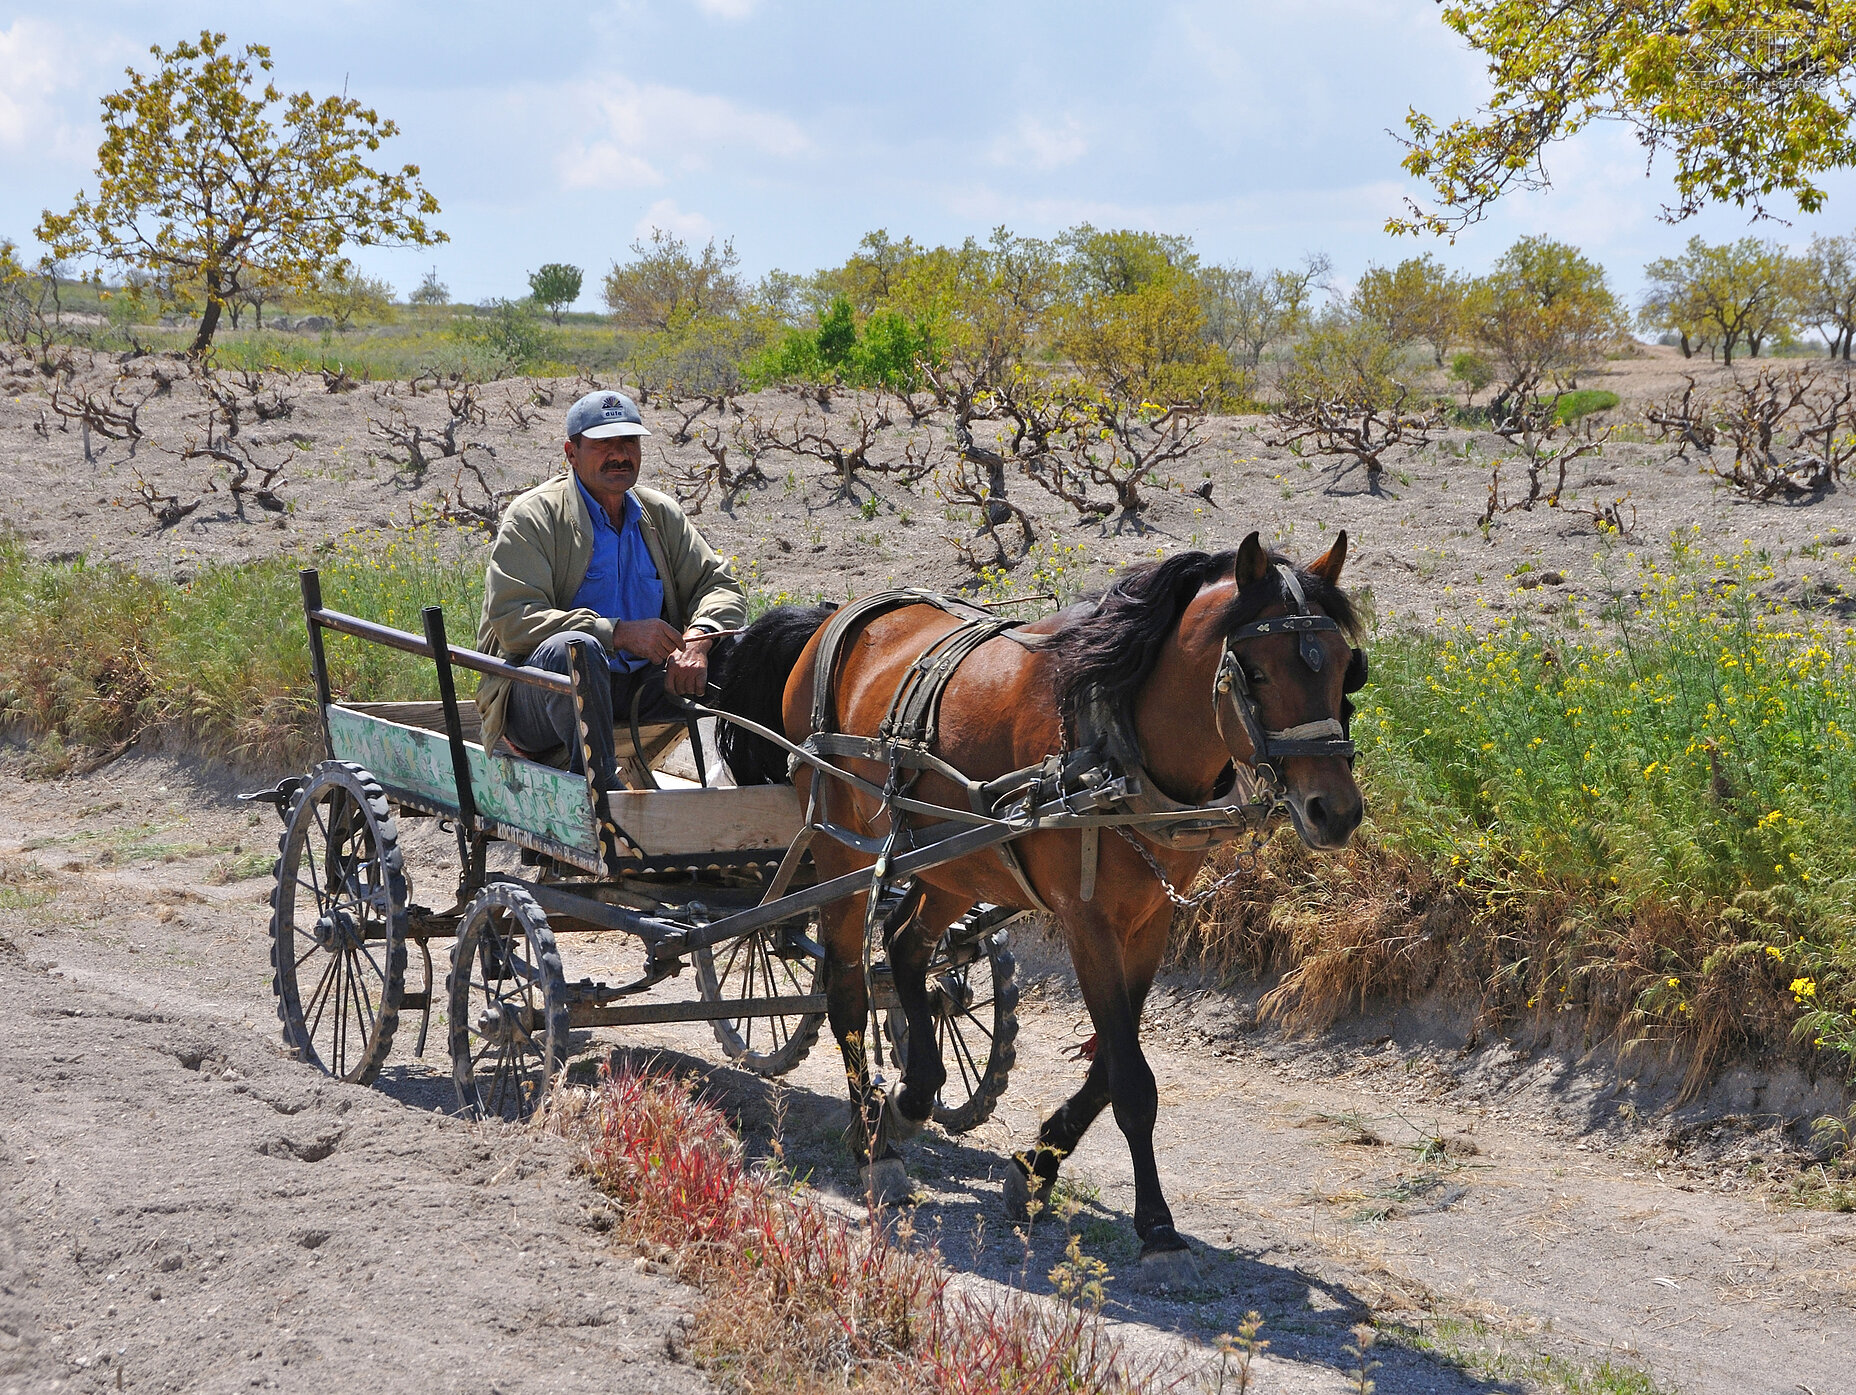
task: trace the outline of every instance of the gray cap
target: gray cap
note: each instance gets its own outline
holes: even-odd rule
[[[585,395],[570,407],[566,420],[566,433],[569,438],[583,437],[597,439],[631,436],[642,437],[652,435],[642,424],[639,411],[633,400],[623,392],[600,390]]]

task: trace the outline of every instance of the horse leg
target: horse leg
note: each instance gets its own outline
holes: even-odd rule
[[[926,985],[926,969],[943,929],[972,906],[970,895],[923,887],[910,895],[893,921],[885,927],[885,941],[896,994],[906,1025],[905,1067],[900,1085],[885,1101],[884,1125],[889,1139],[901,1140],[916,1136],[932,1113],[935,1100],[947,1077],[940,1053],[935,1018]]]
[[[905,1199],[911,1191],[900,1157],[881,1128],[883,1107],[870,1075],[865,1038],[869,1021],[868,985],[862,966],[864,897],[860,896],[827,908],[823,917],[828,1018],[843,1061],[853,1113],[852,1146],[866,1193],[873,1202],[890,1205]]]
[[[1158,1106],[1157,1084],[1139,1045],[1139,1017],[1163,952],[1172,911],[1164,902],[1137,926],[1123,947],[1105,922],[1092,915],[1080,925],[1067,925],[1073,961],[1097,1037],[1097,1053],[1082,1089],[1044,1123],[1033,1156],[1012,1169],[1025,1195],[1047,1201],[1061,1159],[1071,1152],[1104,1106],[1109,1104],[1129,1146],[1135,1181],[1134,1225],[1142,1243],[1141,1262],[1144,1281],[1169,1287],[1190,1283],[1197,1275],[1186,1242],[1177,1233],[1160,1182],[1152,1141]]]

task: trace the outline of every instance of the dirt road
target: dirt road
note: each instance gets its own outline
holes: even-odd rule
[[[59,786],[0,777],[0,1197],[0,1391],[140,1389],[337,1388],[392,1383],[405,1390],[695,1390],[702,1378],[665,1354],[687,1294],[636,1271],[601,1233],[599,1203],[557,1144],[455,1121],[443,1058],[412,1059],[408,1027],[378,1091],[337,1088],[280,1055],[262,936],[275,817],[229,801],[241,781],[140,755]],[[1150,1011],[1150,1058],[1161,1084],[1160,1162],[1181,1227],[1197,1248],[1203,1284],[1181,1297],[1132,1293],[1131,1182],[1123,1140],[1105,1120],[1066,1169],[1083,1250],[1110,1265],[1111,1311],[1135,1346],[1160,1352],[1231,1329],[1254,1307],[1272,1344],[1259,1391],[1344,1390],[1348,1326],[1371,1314],[1381,1325],[1379,1392],[1645,1388],[1574,1382],[1608,1359],[1682,1392],[1842,1392],[1856,1363],[1856,1218],[1775,1206],[1759,1179],[1782,1165],[1777,1137],[1735,1121],[1673,1148],[1664,1120],[1630,1122],[1608,1081],[1496,1041],[1462,1051],[1437,1024],[1386,1018],[1313,1046],[1259,1029],[1249,1000],[1171,980]],[[997,1182],[1003,1158],[1075,1084],[1083,1068],[1063,1055],[1083,1020],[1064,969],[1034,932],[1018,941],[1027,990],[1018,1066],[997,1117],[975,1134],[908,1144],[909,1165],[925,1193],[914,1220],[973,1281],[1047,1285],[1066,1235],[1041,1225],[1028,1248],[1002,1219]],[[726,1068],[705,1030],[664,1027],[602,1042],[700,1072],[763,1149],[777,1120],[786,1155],[828,1196],[852,1190],[837,1054],[825,1043],[778,1089]],[[409,824],[406,838],[417,900],[446,901],[442,833]],[[569,945],[569,976],[620,972],[627,947],[614,939]]]

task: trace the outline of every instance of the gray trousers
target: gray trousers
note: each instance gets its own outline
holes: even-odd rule
[[[657,665],[627,673],[610,670],[607,653],[594,636],[580,632],[564,632],[547,638],[523,661],[526,666],[572,674],[572,649],[580,646],[588,680],[582,694],[596,784],[603,790],[619,788],[614,737],[615,721],[629,721],[636,700],[641,721],[659,721],[681,717],[665,692],[665,670]],[[544,760],[567,748],[570,770],[583,774],[584,764],[572,698],[519,682],[511,690],[506,729],[511,744]]]

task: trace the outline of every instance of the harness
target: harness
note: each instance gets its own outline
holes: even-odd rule
[[[1035,651],[1052,636],[1020,633],[1020,625],[958,599],[915,588],[879,591],[838,609],[825,624],[815,653],[811,736],[792,751],[791,761],[838,755],[889,766],[882,796],[891,813],[891,830],[884,840],[861,839],[879,856],[875,876],[880,883],[890,857],[907,843],[907,826],[897,813],[933,810],[910,795],[922,771],[933,771],[965,789],[975,815],[985,818],[1029,817],[1035,830],[1038,810],[1060,802],[1074,811],[1065,823],[1083,833],[1079,895],[1093,897],[1101,826],[1177,851],[1201,851],[1248,834],[1260,841],[1264,825],[1288,804],[1280,762],[1293,757],[1355,756],[1347,727],[1353,704],[1344,702],[1342,717],[1268,730],[1236,650],[1251,640],[1296,633],[1301,661],[1318,674],[1327,658],[1315,635],[1342,631],[1339,623],[1312,608],[1293,569],[1279,562],[1275,568],[1294,614],[1241,625],[1224,638],[1212,692],[1215,727],[1233,761],[1211,800],[1198,805],[1170,796],[1147,768],[1128,712],[1096,698],[1079,711],[1069,749],[990,781],[977,782],[932,753],[942,698],[959,665],[979,646],[1001,635]],[[837,732],[831,709],[832,681],[846,640],[855,628],[882,613],[916,604],[927,604],[963,621],[920,653],[903,676],[874,738]],[[1032,906],[1048,912],[1009,841],[995,845],[996,853]],[[1343,692],[1355,692],[1367,681],[1366,653],[1354,647],[1344,679]],[[813,780],[807,824],[826,818],[825,781]],[[1146,848],[1135,844],[1175,901],[1180,899]],[[1239,755],[1239,732],[1249,755]]]

